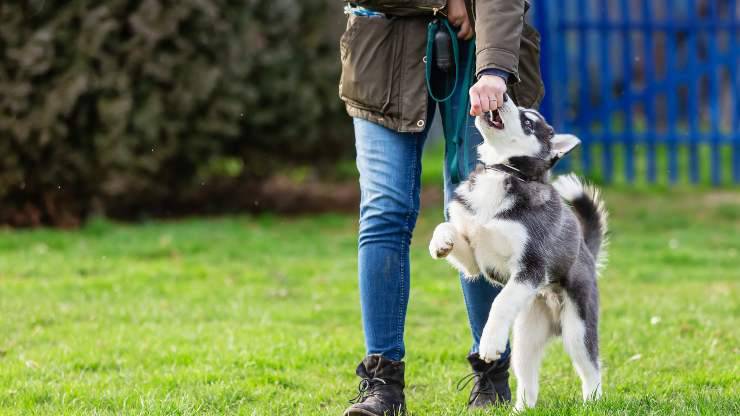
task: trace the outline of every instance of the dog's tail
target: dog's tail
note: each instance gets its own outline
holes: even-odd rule
[[[596,261],[598,267],[602,268],[606,264],[607,224],[608,214],[598,188],[583,183],[575,174],[568,174],[557,178],[553,184],[558,193],[571,204],[581,223],[586,245]]]

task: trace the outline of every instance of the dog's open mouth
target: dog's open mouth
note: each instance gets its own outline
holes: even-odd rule
[[[492,127],[500,130],[504,129],[504,123],[500,115],[499,110],[494,110],[484,115],[486,122]]]

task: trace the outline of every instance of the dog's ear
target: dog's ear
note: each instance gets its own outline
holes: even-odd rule
[[[555,163],[581,143],[580,139],[571,134],[555,134],[551,140],[551,150],[550,154],[551,162],[551,166],[555,166]]]

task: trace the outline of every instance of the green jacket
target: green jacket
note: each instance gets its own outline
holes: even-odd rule
[[[350,116],[365,119],[399,132],[420,132],[426,127],[428,96],[425,80],[426,29],[434,14],[443,10],[448,0],[352,0],[352,3],[396,17],[391,19],[350,15],[346,29],[340,40],[342,71],[339,88],[339,96],[345,103]],[[539,50],[540,38],[536,30],[524,22],[524,0],[465,0],[476,31],[476,74],[487,68],[495,68],[510,72],[508,92],[517,104],[526,107],[536,107],[545,93],[539,69]]]

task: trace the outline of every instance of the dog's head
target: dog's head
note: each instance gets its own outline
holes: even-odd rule
[[[555,134],[554,129],[549,125],[541,114],[537,111],[516,106],[508,96],[504,101],[504,105],[497,110],[483,115],[476,118],[475,123],[485,140],[478,148],[481,162],[488,164],[505,163],[513,158],[534,158],[533,160],[543,161],[545,166],[549,169],[561,158],[576,147],[581,142],[578,138],[569,134]]]

